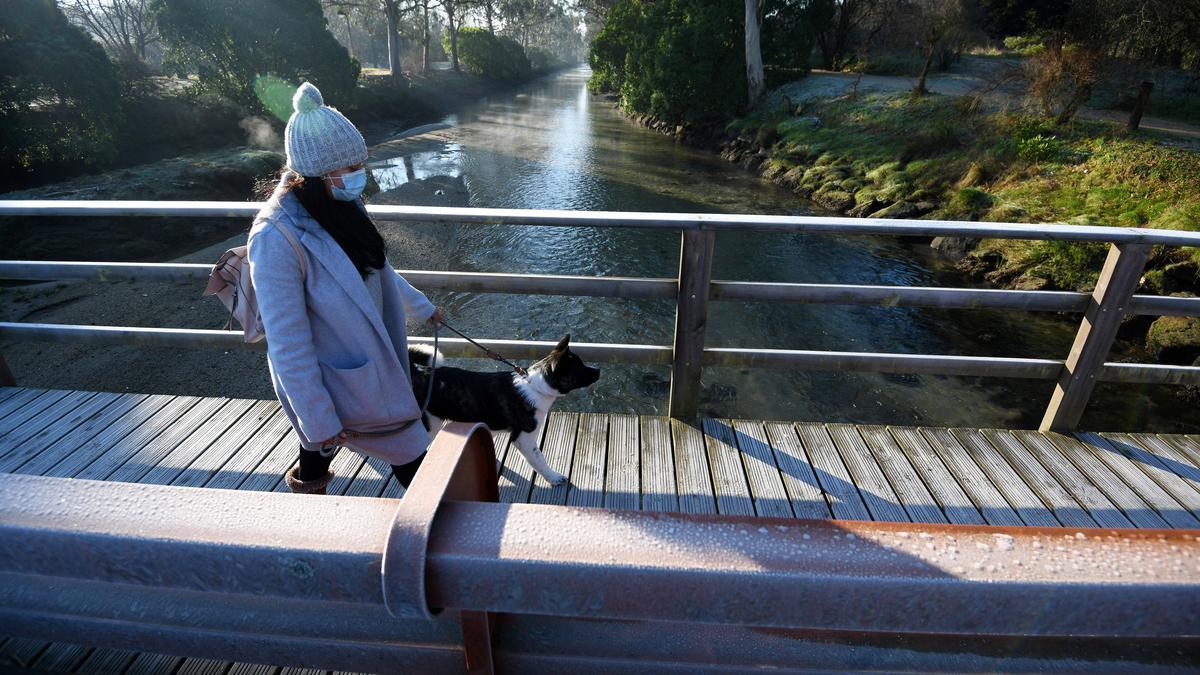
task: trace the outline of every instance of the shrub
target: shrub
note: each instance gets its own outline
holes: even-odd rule
[[[724,118],[744,106],[746,91],[744,52],[743,4],[732,0],[662,0],[648,4],[635,0],[620,0],[609,13],[603,28],[597,36],[589,58],[593,70],[592,91],[619,91],[622,107],[629,112],[647,113],[668,123],[686,122],[705,123]]]
[[[54,3],[41,0],[4,0],[0,7],[0,177],[6,185],[28,181],[35,172],[75,173],[79,165],[94,166],[110,158],[115,151],[114,134],[119,123],[122,86],[117,69],[110,61],[99,44],[70,23]]]
[[[1024,55],[1029,56],[1041,53],[1045,48],[1042,39],[1036,36],[1023,35],[1021,36],[1012,36],[1004,38],[1003,42],[1006,48],[1010,49]]]
[[[558,67],[563,64],[555,55],[548,50],[536,47],[530,47],[526,51],[531,70],[535,73],[544,73]]]
[[[200,79],[197,93],[212,92],[236,102],[251,111],[281,113],[279,105],[261,98],[258,91],[264,81],[283,81],[294,87],[302,78],[318,86],[328,104],[346,103],[354,91],[360,70],[359,65],[329,32],[319,0],[155,0],[155,15],[168,48],[164,54],[164,68],[181,75],[196,73]],[[283,111],[290,113],[290,91]]]
[[[482,28],[468,27],[458,31],[458,52],[460,64],[469,72],[486,78],[500,80],[511,80],[526,77],[531,73],[531,62],[521,45],[511,38],[498,36]],[[444,47],[449,51],[449,34],[443,37]]]
[[[1023,139],[1017,141],[1017,153],[1020,158],[1032,162],[1040,162],[1052,160],[1061,156],[1063,148],[1061,142],[1054,136],[1047,136],[1039,134],[1032,137]]]

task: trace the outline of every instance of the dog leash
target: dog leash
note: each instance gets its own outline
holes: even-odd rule
[[[451,331],[463,338],[483,351],[491,358],[504,363],[512,368],[519,375],[524,376],[527,374],[526,369],[513,363],[494,351],[489,349],[443,321],[442,324]]]
[[[420,416],[394,428],[372,432],[363,432],[344,428],[336,437],[340,440],[347,440],[360,437],[375,437],[388,436],[405,430],[418,420],[423,419],[425,415],[432,396],[438,351],[438,326],[440,322],[434,322],[433,329],[433,355],[430,360],[430,364],[427,368],[428,374],[427,392],[423,403],[420,408]]]

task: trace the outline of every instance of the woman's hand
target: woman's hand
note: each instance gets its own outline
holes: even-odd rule
[[[434,313],[427,319],[426,324],[433,326],[437,325],[441,323],[443,318],[440,308],[435,308]]]

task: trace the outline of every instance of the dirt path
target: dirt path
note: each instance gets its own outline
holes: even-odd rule
[[[793,100],[800,100],[808,96],[836,96],[851,90],[860,76],[855,74],[820,70],[813,70],[807,77],[784,86],[775,95],[786,94]],[[973,72],[937,74],[927,78],[927,88],[936,93],[952,96],[960,96],[987,90],[992,86],[985,78]],[[1142,129],[1183,137],[1195,141],[1200,141],[1200,125],[1189,124],[1145,115],[1140,124]],[[915,78],[902,76],[863,75],[857,85],[860,91],[873,90],[881,92],[910,91],[915,83]],[[1022,104],[1023,92],[1009,89],[988,91],[986,95],[988,100],[1002,107],[1018,107]],[[1083,118],[1112,121],[1123,123],[1128,120],[1128,113],[1114,110],[1102,110],[1084,107],[1077,114]]]

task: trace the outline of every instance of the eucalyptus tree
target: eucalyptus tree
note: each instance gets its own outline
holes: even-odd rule
[[[147,50],[160,42],[160,36],[151,9],[151,0],[58,0],[59,5],[67,18],[84,29],[103,45],[108,52],[124,63],[145,62],[147,58]]]

